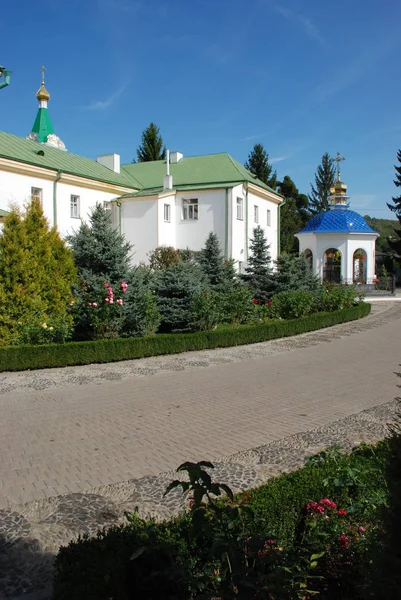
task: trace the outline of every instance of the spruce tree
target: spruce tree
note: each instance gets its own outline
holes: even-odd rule
[[[223,291],[225,275],[223,257],[218,238],[215,233],[211,232],[208,236],[205,243],[205,247],[201,249],[198,259],[200,265],[207,278],[211,289],[218,291]]]
[[[55,228],[50,228],[44,216],[40,201],[34,198],[22,211],[14,207],[5,221],[0,241],[0,287],[2,300],[0,304],[0,344],[17,340],[19,329],[34,321],[45,321],[50,318],[70,320],[67,313],[72,296],[72,286],[77,276],[71,251],[60,237]]]
[[[151,122],[147,128],[142,132],[141,144],[137,150],[137,162],[145,162],[163,160],[166,155],[166,148],[163,144],[163,140],[158,127],[152,122]]]
[[[387,205],[391,211],[395,213],[401,225],[401,193],[400,195],[392,198],[394,204],[387,203]],[[390,248],[400,256],[401,256],[401,229],[397,229],[396,232],[399,239],[390,241],[389,240]],[[398,162],[400,163],[399,166],[395,165],[396,177],[394,183],[397,188],[401,188],[401,150],[398,150],[397,155]]]
[[[92,210],[89,217],[89,223],[82,222],[79,229],[67,238],[72,250],[77,268],[80,276],[85,279],[93,277],[101,277],[113,283],[118,282],[127,277],[130,270],[130,262],[132,246],[125,239],[111,224],[108,212],[99,202]]]
[[[321,163],[318,167],[315,176],[315,186],[311,185],[311,192],[308,196],[309,200],[309,210],[313,215],[328,209],[328,200],[330,193],[330,189],[333,185],[335,181],[336,173],[334,162],[330,155],[326,152],[322,157]]]
[[[269,156],[264,148],[263,144],[255,144],[253,150],[248,154],[248,159],[244,166],[260,180],[270,187],[275,191],[277,184],[277,175],[276,171],[273,171],[273,167],[269,164]]]
[[[250,240],[250,253],[247,264],[245,268],[245,273],[241,276],[243,280],[252,292],[255,299],[260,303],[265,303],[271,296],[275,287],[269,247],[264,231],[260,226],[253,230],[253,239]]]
[[[276,286],[275,292],[302,290],[312,291],[316,290],[321,286],[320,281],[313,271],[303,255],[299,256],[295,256],[284,254],[277,258],[275,262],[276,266],[276,270],[274,274],[274,279]]]

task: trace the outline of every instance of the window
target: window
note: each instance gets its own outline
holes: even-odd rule
[[[257,225],[259,222],[259,207],[256,205],[254,205],[254,221]]]
[[[31,197],[39,199],[39,200],[42,205],[42,202],[43,190],[39,188],[33,187],[31,187]]]
[[[267,226],[271,226],[271,211],[269,210],[267,210]]]
[[[198,199],[182,199],[182,220],[198,220]]]
[[[108,201],[104,201],[103,204],[104,209],[107,214],[109,218],[110,223],[112,223],[112,203]]]
[[[238,220],[243,220],[243,198],[237,197],[236,201],[237,219]]]
[[[164,204],[164,221],[166,222],[170,222],[170,204]]]
[[[71,218],[80,218],[80,197],[75,195],[71,195],[70,204],[70,214]]]

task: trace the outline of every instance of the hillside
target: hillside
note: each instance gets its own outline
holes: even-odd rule
[[[373,218],[366,215],[364,218],[371,228],[380,233],[380,237],[377,239],[376,246],[376,250],[380,252],[390,252],[390,248],[388,242],[388,236],[397,237],[396,230],[400,229],[400,225],[398,220],[388,219]]]

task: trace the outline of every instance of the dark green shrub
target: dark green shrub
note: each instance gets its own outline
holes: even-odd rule
[[[276,292],[305,290],[310,291],[317,291],[321,286],[318,276],[315,275],[308,263],[303,256],[296,256],[284,254],[277,258],[275,262],[276,266],[276,270],[274,274],[274,279],[276,286]]]
[[[288,291],[275,294],[272,300],[272,313],[275,314],[282,319],[296,319],[305,317],[313,312],[315,307],[316,299],[315,293],[311,291]]]
[[[357,303],[359,295],[355,285],[327,285],[322,287],[317,291],[316,298],[316,310],[328,312],[346,309],[352,307]]]
[[[350,309],[329,313],[316,313],[302,319],[277,321],[233,327],[189,334],[160,334],[153,337],[103,340],[87,342],[69,342],[59,345],[33,346],[29,345],[0,347],[0,371],[17,371],[27,369],[47,368],[96,363],[103,363],[190,351],[255,343],[298,334],[361,318],[370,313],[370,304],[361,304]]]
[[[193,321],[193,329],[197,331],[205,331],[214,329],[220,320],[220,312],[221,308],[219,302],[219,295],[215,292],[206,292],[202,291],[193,297],[191,306]]]
[[[221,323],[229,323],[237,326],[248,322],[252,318],[253,312],[253,308],[252,301],[253,297],[252,292],[249,288],[240,284],[236,284],[223,293],[219,293],[218,300],[220,319]]]

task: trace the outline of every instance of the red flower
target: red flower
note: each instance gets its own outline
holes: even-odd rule
[[[271,301],[267,300],[266,300],[265,304],[269,306],[272,306],[273,303]]]
[[[322,498],[324,499],[320,500],[320,504],[324,505],[331,509],[335,509],[337,507],[336,503],[331,500],[327,498]]]
[[[337,512],[338,515],[342,516],[346,516],[347,514],[347,512],[343,509],[339,509]]]
[[[307,511],[316,513],[320,513],[320,514],[324,513],[324,506],[323,506],[316,502],[309,502],[311,503],[307,503],[305,507]]]
[[[338,540],[340,543],[344,548],[348,548],[350,540],[346,535],[343,534],[338,537]]]
[[[252,298],[254,299],[252,300],[254,304],[258,304],[258,300],[256,298]]]

